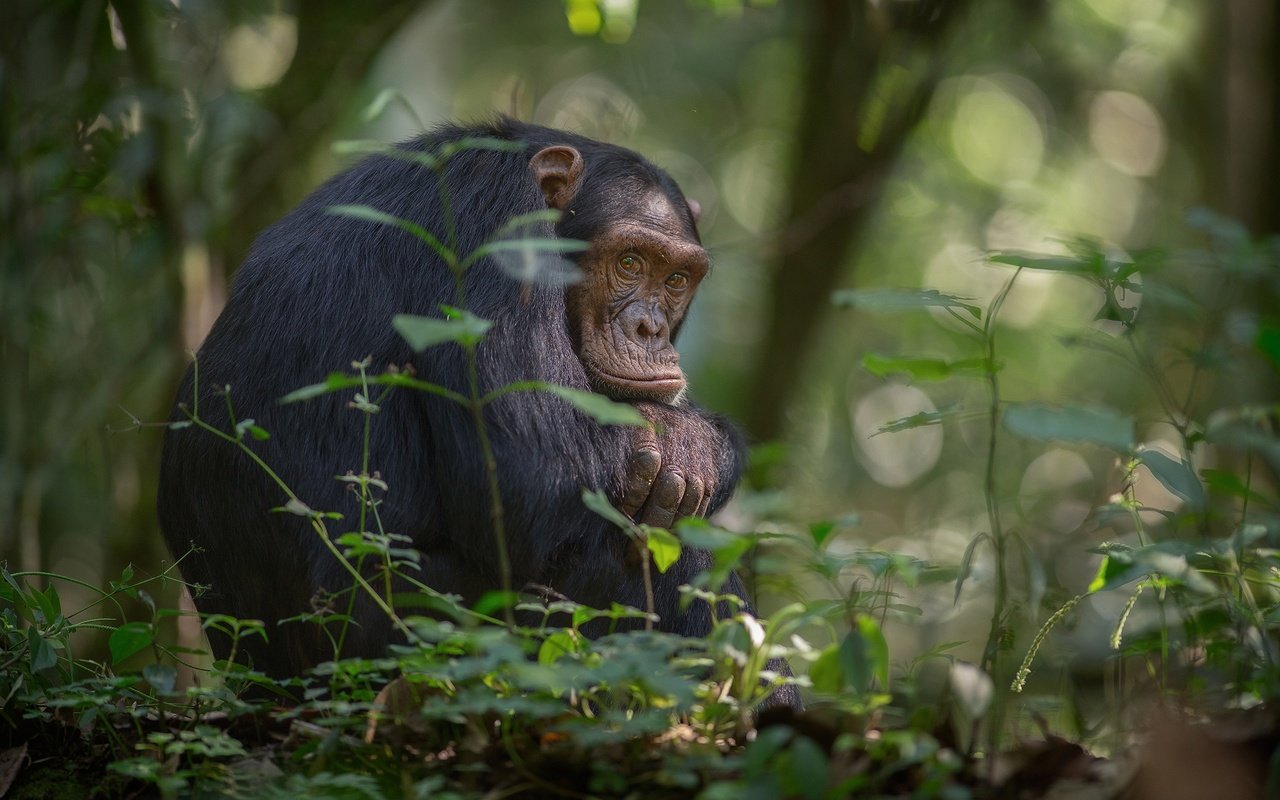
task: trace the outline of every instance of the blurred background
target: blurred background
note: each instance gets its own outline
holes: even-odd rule
[[[883,423],[919,412],[984,405],[982,381],[927,382],[878,377],[861,366],[868,352],[954,359],[979,355],[958,327],[927,313],[886,317],[832,307],[837,288],[932,287],[988,304],[1012,271],[984,261],[987,250],[1063,251],[1065,238],[1089,236],[1119,258],[1153,245],[1172,250],[1196,243],[1183,218],[1191,207],[1212,207],[1259,235],[1280,233],[1280,12],[1268,0],[805,0],[536,0],[295,0],[7,0],[0,9],[0,553],[13,570],[48,570],[100,585],[130,563],[144,575],[167,563],[152,510],[161,428],[138,424],[166,419],[178,376],[219,310],[229,281],[255,235],[347,162],[331,146],[343,139],[403,140],[440,121],[477,120],[501,112],[634,148],[667,169],[703,207],[702,234],[716,264],[679,342],[696,400],[737,420],[759,446],[750,482],[723,521],[734,530],[789,531],[823,519],[836,524],[836,551],[873,547],[954,567],[986,520],[982,487],[987,431],[982,417],[873,437]],[[1115,534],[1088,518],[1117,488],[1115,457],[1098,448],[1005,440],[998,464],[999,495],[1030,554],[1021,601],[1034,628],[1041,597],[1077,593],[1097,565],[1086,549]],[[1115,407],[1141,417],[1151,400],[1129,372],[1063,343],[1063,335],[1095,328],[1101,294],[1071,275],[1037,271],[1020,277],[1000,319],[1003,397]],[[920,616],[886,627],[896,657],[953,639],[980,651],[990,611],[990,565],[979,552],[958,605],[948,582],[913,598]],[[1277,314],[1274,284],[1233,304],[1243,324]],[[1274,387],[1247,373],[1203,393],[1266,398]],[[1126,598],[1097,597],[1081,614],[1113,619]],[[388,88],[402,95],[373,118],[364,112]],[[1139,439],[1158,443],[1169,432],[1139,425]],[[1148,503],[1178,503],[1152,481]],[[1066,646],[1105,649],[1105,635]],[[800,579],[791,592],[825,591]],[[63,607],[80,606],[67,586]]]

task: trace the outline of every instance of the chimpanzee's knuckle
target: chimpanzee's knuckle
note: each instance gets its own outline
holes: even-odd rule
[[[652,494],[653,501],[665,510],[674,510],[684,493],[684,483],[682,478],[678,478],[673,472],[664,470],[655,483]]]
[[[629,460],[629,469],[632,474],[642,476],[651,482],[657,476],[662,464],[662,456],[656,447],[644,447],[633,452]]]

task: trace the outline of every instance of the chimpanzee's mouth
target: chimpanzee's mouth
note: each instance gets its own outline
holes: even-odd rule
[[[597,381],[614,390],[604,394],[629,398],[665,398],[677,395],[685,388],[685,379],[683,373],[678,370],[671,372],[642,377],[633,377],[618,375],[604,370],[596,369]]]

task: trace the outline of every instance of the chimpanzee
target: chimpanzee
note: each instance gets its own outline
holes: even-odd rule
[[[514,588],[537,584],[585,605],[646,607],[641,572],[626,535],[582,504],[582,489],[600,489],[636,520],[668,528],[680,517],[713,514],[733,493],[743,466],[742,439],[726,421],[689,403],[673,341],[709,264],[696,229],[697,205],[686,200],[671,178],[636,153],[575,135],[501,117],[488,125],[441,127],[404,146],[409,153],[458,148],[439,173],[398,155],[374,155],[335,177],[259,237],[234,280],[228,302],[197,355],[201,417],[227,431],[233,425],[227,405],[270,433],[251,446],[310,507],[355,516],[359,502],[336,477],[358,467],[364,441],[364,417],[348,408],[349,398],[330,395],[282,407],[280,397],[368,354],[376,366],[411,364],[418,378],[467,394],[466,351],[452,343],[414,353],[391,325],[396,313],[440,317],[440,305],[459,303],[454,276],[431,248],[395,227],[331,213],[335,205],[363,205],[411,221],[440,236],[453,224],[457,253],[471,253],[513,217],[549,207],[563,212],[553,231],[546,222],[541,235],[583,240],[590,246],[575,258],[584,279],[567,287],[517,281],[487,257],[466,271],[462,286],[467,310],[494,323],[476,353],[482,392],[522,380],[550,381],[631,402],[654,426],[602,426],[548,392],[512,392],[486,406],[484,417],[496,458]],[[187,580],[210,587],[195,600],[200,611],[273,621],[306,612],[317,593],[350,586],[350,579],[300,516],[270,512],[284,501],[278,485],[235,447],[195,428],[166,431],[157,504],[163,533],[173,554],[200,548],[182,563]],[[378,508],[385,530],[408,535],[421,554],[422,581],[471,602],[501,584],[477,429],[469,408],[430,393],[396,390],[373,417],[369,435],[370,465],[390,487]],[[333,656],[316,625],[269,627],[270,644],[248,639],[240,645],[259,670],[284,677]],[[710,630],[710,608],[700,601],[681,611],[677,588],[710,565],[710,554],[688,548],[666,574],[653,571],[655,606],[664,630],[702,637]],[[393,636],[384,615],[359,604],[343,655],[380,656]],[[475,136],[515,143],[508,150],[463,146]],[[192,406],[194,382],[190,368],[178,391],[179,405]],[[733,574],[723,590],[744,596],[743,583]],[[226,644],[215,637],[215,655],[226,657]],[[796,702],[790,686],[775,702]]]

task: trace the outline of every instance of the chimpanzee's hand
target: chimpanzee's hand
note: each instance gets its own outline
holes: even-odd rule
[[[650,421],[650,427],[636,429],[620,509],[637,522],[656,527],[671,528],[680,518],[706,515],[715,491],[721,456],[725,443],[723,435],[711,422],[688,409],[640,401],[635,407]]]

